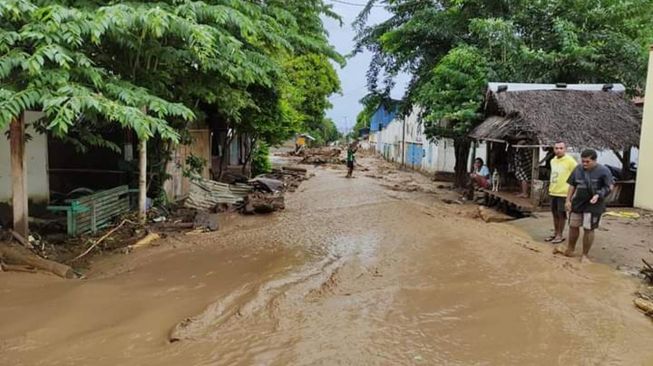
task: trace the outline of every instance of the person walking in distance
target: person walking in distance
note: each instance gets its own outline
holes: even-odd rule
[[[589,262],[588,255],[595,238],[595,230],[599,227],[600,219],[605,210],[605,199],[612,190],[614,186],[613,176],[608,168],[597,163],[597,154],[595,150],[588,149],[581,152],[581,165],[577,166],[568,179],[569,187],[565,206],[567,211],[571,211],[569,222],[569,244],[563,254],[570,257],[574,254],[576,243],[580,235],[580,227],[584,228],[583,243],[581,262]]]
[[[577,165],[576,159],[566,154],[566,144],[563,142],[556,142],[553,148],[554,158],[550,160],[550,179],[548,192],[551,200],[551,209],[553,218],[554,230],[554,234],[544,240],[556,244],[560,243],[565,240],[563,236],[567,214],[565,204],[569,188],[568,180]]]
[[[347,153],[346,164],[348,169],[347,178],[351,178],[353,175],[354,166],[355,162],[355,155],[358,149],[357,141],[355,141],[348,146]]]

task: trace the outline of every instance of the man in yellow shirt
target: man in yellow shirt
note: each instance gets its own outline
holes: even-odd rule
[[[567,181],[577,165],[576,159],[566,154],[566,144],[563,142],[559,142],[554,145],[554,152],[555,156],[551,161],[551,170],[549,188],[549,194],[551,198],[551,207],[554,225],[554,234],[544,240],[556,244],[560,243],[565,240],[563,234],[567,215],[565,205],[566,198],[569,188]]]

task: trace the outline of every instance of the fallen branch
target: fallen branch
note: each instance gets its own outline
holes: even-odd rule
[[[109,231],[99,239],[96,241],[85,251],[76,257],[71,260],[71,262],[73,262],[85,256],[89,253],[103,241],[123,226],[126,223],[131,221],[128,220],[123,220],[120,224]]]
[[[50,272],[61,277],[70,279],[76,277],[75,272],[69,266],[42,258],[22,247],[17,247],[9,245],[0,245],[0,256],[4,258],[5,260],[14,264],[22,264],[31,266],[44,271]]]
[[[34,267],[26,265],[14,265],[2,263],[0,263],[0,271],[8,271],[21,272],[36,273],[37,269]]]

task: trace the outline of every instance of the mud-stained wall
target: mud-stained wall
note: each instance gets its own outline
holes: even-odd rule
[[[639,159],[637,181],[635,195],[635,206],[642,208],[653,210],[653,187],[650,183],[653,179],[653,160],[649,157],[653,157],[653,61],[653,44],[649,53],[649,59],[648,76],[646,89],[647,91],[644,106],[644,113],[641,136],[640,148],[641,152],[640,156],[647,157],[649,159]]]
[[[167,167],[167,172],[172,177],[164,183],[164,189],[169,200],[176,200],[188,194],[190,186],[188,178],[184,177],[183,173],[186,163],[186,157],[192,155],[203,158],[207,162],[202,173],[202,178],[210,178],[211,148],[211,132],[207,129],[189,130],[193,142],[189,145],[179,145],[173,153],[172,158]]]
[[[47,135],[36,133],[31,124],[41,117],[43,113],[30,111],[25,113],[26,133],[28,136],[26,143],[26,154],[27,182],[29,199],[30,203],[39,204],[47,204],[49,197],[49,183],[47,171],[48,153]],[[12,184],[10,154],[10,144],[6,133],[9,127],[7,127],[0,136],[0,204],[11,205],[12,195]]]

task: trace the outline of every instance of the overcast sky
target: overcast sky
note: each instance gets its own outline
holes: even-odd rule
[[[348,60],[346,65],[343,69],[336,67],[341,81],[342,95],[333,95],[330,99],[334,107],[327,112],[327,116],[333,119],[341,131],[351,128],[355,124],[356,116],[363,107],[357,102],[367,93],[366,82],[366,74],[371,57],[370,53],[366,52]],[[338,52],[344,55],[348,54],[353,50],[355,33],[351,25],[358,14],[366,0],[326,0],[333,5],[333,10],[341,16],[343,21],[343,26],[331,19],[325,19],[325,26],[329,33],[329,39],[336,48]],[[368,20],[370,24],[381,22],[389,17],[389,13],[380,7],[375,7],[372,11]],[[392,98],[402,98],[408,79],[406,75],[397,80],[397,86],[392,93]],[[361,4],[361,6],[351,5],[352,4]]]

